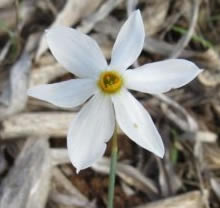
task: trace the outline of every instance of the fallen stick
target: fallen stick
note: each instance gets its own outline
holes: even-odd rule
[[[56,190],[56,188],[62,190],[64,190],[65,193],[76,197],[82,202],[84,202],[86,205],[89,202],[87,198],[81,193],[74,186],[71,182],[71,181],[66,178],[66,177],[59,168],[55,167],[54,166],[52,173],[52,177],[54,185],[52,188],[52,190]],[[50,196],[51,198],[51,194],[50,192]]]
[[[13,167],[3,182],[1,195],[0,196],[0,208],[44,208],[46,204],[50,188],[51,170],[51,164],[49,150],[48,137],[43,136],[37,139],[34,137],[28,139],[23,149],[19,155]]]
[[[30,58],[28,54],[24,52],[21,57],[17,60],[10,70],[10,74],[8,82],[6,82],[5,87],[1,96],[0,97],[0,104],[4,103],[6,105],[0,105],[0,120],[3,120],[8,117],[23,110],[25,108],[27,100],[27,90],[29,78],[30,71],[31,67],[31,63]]]
[[[55,64],[48,65],[46,66],[42,66],[33,70],[32,71],[30,79],[30,87],[34,87],[34,86],[42,84],[46,84],[55,79],[68,73],[60,64],[55,63]]]
[[[69,126],[71,121],[74,117],[76,113],[64,112],[38,112],[36,113],[25,113],[12,116],[2,122],[2,129],[0,133],[0,138],[3,139],[19,138],[26,137],[33,135],[46,135],[57,138],[58,137],[66,137],[68,129]]]

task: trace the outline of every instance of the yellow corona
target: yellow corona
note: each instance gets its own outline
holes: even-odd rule
[[[97,83],[99,88],[101,89],[101,91],[108,94],[112,94],[118,92],[121,88],[123,84],[123,80],[121,76],[118,72],[114,71],[106,71],[101,73],[99,79]]]

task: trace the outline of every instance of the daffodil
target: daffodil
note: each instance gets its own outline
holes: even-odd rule
[[[124,24],[121,29],[114,44],[110,63],[108,64],[101,50],[95,41],[88,36],[75,29],[61,26],[49,29],[46,33],[47,42],[52,53],[57,60],[64,68],[78,77],[78,78],[59,83],[42,85],[29,89],[28,94],[33,97],[46,101],[60,107],[67,108],[72,108],[85,103],[81,110],[77,114],[70,125],[67,138],[67,146],[70,159],[72,163],[78,171],[86,168],[102,157],[106,149],[106,144],[112,136],[117,122],[122,131],[133,141],[137,144],[158,156],[163,157],[165,151],[161,137],[156,128],[150,115],[128,90],[129,89],[152,94],[158,94],[166,92],[173,88],[181,87],[195,78],[201,71],[196,65],[189,61],[181,59],[171,59],[143,65],[135,69],[129,69],[141,53],[144,43],[145,35],[143,21],[139,10],[135,10],[130,16]]]

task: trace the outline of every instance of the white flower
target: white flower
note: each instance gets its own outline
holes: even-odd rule
[[[60,63],[70,72],[79,77],[78,79],[74,79],[55,84],[50,84],[38,86],[30,89],[27,93],[33,97],[46,101],[63,108],[70,108],[78,106],[88,100],[73,120],[70,126],[67,138],[67,143],[69,155],[72,164],[76,167],[78,172],[90,166],[97,160],[103,156],[106,148],[106,144],[110,139],[113,134],[116,120],[122,130],[131,140],[160,157],[164,156],[164,148],[162,140],[149,114],[145,109],[131,94],[128,89],[136,90],[146,93],[157,94],[166,92],[172,88],[176,88],[181,87],[195,78],[201,71],[196,65],[189,61],[181,59],[172,59],[144,65],[134,70],[126,69],[133,64],[141,52],[144,42],[145,36],[142,18],[139,10],[133,12],[120,30],[112,51],[112,56],[110,64],[108,65],[99,47],[95,41],[88,36],[74,29],[65,27],[58,27],[50,29],[46,34],[48,44],[51,51],[59,63]]]

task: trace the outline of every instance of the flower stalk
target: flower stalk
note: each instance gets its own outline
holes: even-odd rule
[[[117,163],[118,151],[117,134],[117,128],[115,128],[114,133],[112,137],[111,157],[110,170],[109,180],[108,193],[108,208],[113,208],[114,206],[114,199],[115,185],[116,169]]]

